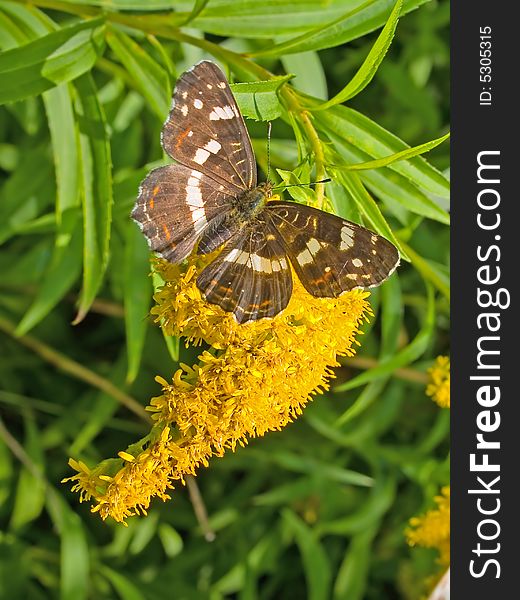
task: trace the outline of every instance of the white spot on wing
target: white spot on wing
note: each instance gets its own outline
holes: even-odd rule
[[[356,258],[352,260],[352,264],[356,267],[359,268],[363,266],[363,261],[358,258]]]
[[[353,238],[354,231],[349,227],[344,225],[340,232],[341,237],[340,250],[346,250],[353,246],[354,243]]]
[[[199,99],[198,98],[194,100],[193,104],[196,109],[200,109],[199,110],[203,108],[203,102]]]
[[[313,255],[318,253],[321,248],[321,244],[320,243],[317,239],[313,238],[312,238],[306,243],[307,247],[311,253]]]
[[[204,149],[198,148],[200,149],[197,149],[196,153],[193,159],[197,164],[202,165],[204,164],[207,159],[210,155],[210,154],[211,153]]]
[[[222,146],[221,145],[218,141],[214,140],[210,140],[203,148],[214,154],[218,153]]]
[[[223,107],[214,107],[213,111],[210,113],[209,118],[211,120],[218,120],[222,119],[226,120],[235,118],[235,114],[231,106],[227,105]]]
[[[189,110],[187,105],[184,105],[180,107],[181,112],[183,116],[187,116]]]
[[[313,262],[313,257],[311,253],[307,247],[306,249],[301,252],[296,256],[297,260],[300,265],[308,264]]]

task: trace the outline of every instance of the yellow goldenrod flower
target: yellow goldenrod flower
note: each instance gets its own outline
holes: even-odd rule
[[[195,284],[197,275],[210,258],[194,257],[183,267],[158,260],[156,267],[166,284],[154,295],[157,305],[151,310],[168,335],[182,336],[194,344],[205,342],[212,347],[199,355],[199,363],[192,367],[182,364],[169,383],[158,376],[157,380],[162,386],[162,395],[152,399],[149,409],[156,424],[147,439],[119,454],[119,471],[102,479],[98,468],[90,472],[76,463],[70,463],[79,473],[71,478],[82,499],[94,498],[98,504],[92,509],[121,522],[129,515],[145,512],[153,495],[167,500],[166,490],[172,488],[172,482],[194,473],[199,466],[207,466],[211,455],[222,456],[227,449],[235,450],[237,444],[245,445],[249,437],[261,436],[268,431],[281,429],[299,415],[312,395],[326,390],[339,356],[353,356],[359,326],[371,314],[366,291],[354,290],[336,298],[319,299],[309,295],[295,276],[293,293],[288,308],[273,318],[238,325],[232,315],[204,300]]]
[[[429,381],[430,381],[426,389],[426,394],[431,397],[442,408],[450,408],[450,359],[446,356],[439,356],[432,367],[428,369]]]
[[[406,531],[408,543],[412,546],[418,545],[424,547],[437,549],[439,553],[438,562],[442,567],[448,567],[450,563],[450,486],[444,486],[441,491],[441,495],[434,498],[438,508],[427,511],[427,513],[419,517],[414,517],[409,521],[411,528]]]

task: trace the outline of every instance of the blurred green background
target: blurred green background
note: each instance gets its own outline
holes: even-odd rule
[[[408,548],[403,534],[410,517],[432,506],[432,498],[449,480],[449,415],[425,396],[425,372],[438,354],[449,354],[449,239],[447,181],[419,158],[412,158],[349,178],[348,170],[325,189],[338,213],[379,231],[387,226],[408,256],[396,275],[371,295],[375,316],[362,337],[357,359],[345,359],[329,394],[316,397],[296,423],[212,462],[196,478],[216,540],[206,542],[186,489],[178,486],[168,503],[154,502],[147,517],[129,519],[128,527],[102,521],[59,480],[72,474],[66,460],[72,456],[94,466],[145,435],[148,428],[120,404],[129,398],[144,406],[161,391],[154,376],[172,377],[179,361],[193,365],[201,349],[166,344],[160,329],[147,315],[153,291],[147,246],[129,217],[139,183],[150,168],[165,160],[158,140],[177,74],[220,47],[230,54],[214,56],[240,80],[255,79],[241,53],[259,53],[254,60],[275,75],[291,74],[300,98],[332,99],[355,76],[376,42],[395,2],[244,0],[44,1],[0,3],[0,593],[1,598],[158,598],[277,598],[419,599],[424,579],[436,571],[434,551]],[[325,148],[347,164],[380,158],[410,147],[445,135],[449,122],[449,2],[415,0],[406,2],[391,46],[370,83],[346,104],[368,118],[364,127],[353,128],[353,114],[331,107],[313,121]],[[281,117],[273,122],[272,164],[306,181],[315,174],[305,139],[298,148],[282,102]],[[266,122],[247,120],[260,166],[265,167]],[[429,164],[448,176],[450,146],[443,142],[426,155]],[[338,118],[342,127],[331,133],[327,118]],[[276,51],[276,45],[296,39],[293,49]],[[398,137],[387,138],[381,127]]]

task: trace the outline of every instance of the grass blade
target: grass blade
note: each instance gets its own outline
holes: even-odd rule
[[[323,110],[335,105],[345,102],[359,93],[368,85],[375,75],[389,48],[393,39],[403,4],[403,0],[398,0],[395,5],[389,17],[385,26],[372,47],[367,57],[360,68],[348,84],[338,94],[328,101],[318,106],[316,110]]]
[[[128,222],[126,232],[124,286],[125,322],[128,360],[127,383],[133,382],[138,373],[140,365],[149,318],[149,309],[152,296],[152,280],[150,276],[150,251],[140,230],[133,222]]]
[[[91,75],[87,74],[77,80],[75,84],[78,94],[76,105],[77,116],[80,128],[79,153],[81,157],[82,173],[82,182],[81,197],[83,208],[84,245],[83,260],[83,283],[78,312],[74,324],[79,323],[86,315],[101,285],[108,262],[112,209],[112,180],[110,147],[105,117],[97,96],[97,91]]]
[[[76,24],[48,34],[20,47],[8,50],[0,55],[0,104],[12,102],[37,95],[57,85],[74,79],[89,71],[102,52],[104,41],[104,32],[103,19],[94,19]]]

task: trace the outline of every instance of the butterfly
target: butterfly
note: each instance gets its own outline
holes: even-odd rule
[[[212,61],[201,61],[177,79],[171,110],[162,130],[161,143],[165,151],[177,163],[152,170],[141,184],[132,217],[140,226],[152,250],[171,263],[180,263],[195,250],[198,255],[206,255],[220,248],[220,253],[198,275],[196,284],[206,300],[233,314],[239,324],[277,315],[288,305],[293,289],[293,270],[307,291],[314,297],[336,297],[349,290],[377,286],[389,277],[399,264],[399,252],[389,241],[361,226],[329,213],[299,203],[271,200],[271,183],[257,183],[256,162],[248,132],[224,73]]]

